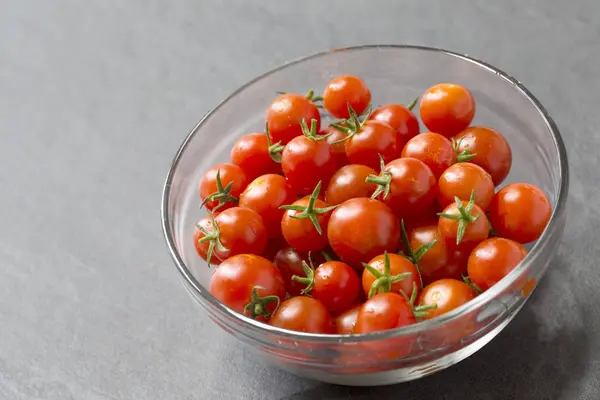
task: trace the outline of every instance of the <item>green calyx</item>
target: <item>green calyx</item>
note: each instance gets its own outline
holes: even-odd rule
[[[265,319],[270,317],[273,313],[268,309],[268,305],[273,302],[277,303],[275,308],[273,312],[278,308],[280,304],[280,300],[278,296],[273,295],[261,297],[258,293],[258,290],[263,288],[259,286],[254,286],[251,293],[251,298],[249,303],[245,306],[244,310],[244,314],[253,319],[254,319],[260,316],[264,317]]]
[[[418,291],[416,283],[413,282],[413,286],[410,298],[404,291],[399,292],[405,298],[409,305],[412,309],[414,315],[417,320],[421,320],[427,316],[428,311],[432,310],[437,308],[437,304],[426,305],[422,305],[415,306]]]
[[[315,96],[315,93],[313,89],[310,89],[307,93],[305,97],[314,104],[317,108],[321,108],[323,107],[321,103],[323,101],[323,97],[321,96]]]
[[[379,153],[380,163],[380,171],[381,171],[379,175],[369,175],[365,180],[366,183],[370,183],[374,184],[378,186],[374,193],[370,196],[374,199],[381,195],[383,200],[387,198],[390,192],[391,188],[392,174],[385,170],[385,163],[383,157]]]
[[[461,143],[464,138],[461,138],[457,143],[454,139],[450,139],[454,150],[456,154],[456,158],[457,162],[465,162],[469,161],[474,158],[477,154],[478,153],[472,153],[469,149],[465,149],[461,151],[460,150]]]
[[[204,207],[207,202],[217,201],[218,202],[217,206],[212,209],[213,212],[217,210],[225,205],[230,202],[236,204],[238,204],[239,199],[231,194],[231,191],[233,186],[233,182],[231,182],[224,187],[223,188],[222,182],[220,176],[220,168],[217,172],[215,180],[216,179],[217,191],[207,196],[202,202],[200,207]]]
[[[484,293],[483,292],[483,291],[478,285],[471,281],[470,277],[467,275],[463,275],[462,278],[464,282],[465,283],[470,287],[478,294]]]
[[[291,279],[307,286],[301,291],[301,295],[307,295],[311,292],[314,287],[314,266],[309,254],[309,259],[310,265],[303,261],[301,265],[303,270],[307,277],[301,277],[294,274]]]
[[[407,106],[408,110],[412,111],[416,105],[419,99],[418,95],[411,103]]]
[[[406,253],[400,251],[399,254],[407,259],[414,264],[419,274],[420,288],[423,289],[424,285],[419,264],[419,263],[422,258],[439,240],[435,239],[428,243],[423,244],[415,250],[412,249],[405,227],[404,221],[402,218],[401,223],[401,237]]]
[[[314,207],[316,202],[320,191],[322,182],[319,181],[312,193],[309,199],[307,206],[295,205],[285,205],[280,207],[280,209],[297,211],[298,213],[289,217],[296,219],[304,219],[308,218],[312,223],[316,231],[321,235],[323,234],[322,229],[318,220],[318,215],[326,213],[331,211],[339,205],[337,205],[321,208]]]
[[[463,239],[466,228],[469,223],[473,223],[479,219],[480,215],[475,216],[471,214],[474,206],[475,200],[475,193],[473,189],[469,201],[465,207],[462,202],[459,198],[455,196],[454,198],[457,208],[458,214],[452,214],[438,213],[437,215],[443,218],[458,221],[458,226],[456,240],[456,244],[459,245]]]
[[[221,252],[226,252],[229,250],[222,245],[220,238],[220,229],[213,216],[210,212],[209,214],[211,221],[211,228],[212,229],[208,230],[198,224],[197,227],[205,236],[197,241],[202,244],[202,243],[209,242],[209,246],[207,252],[207,261],[209,268],[211,265],[211,261],[214,250],[216,248]]]
[[[331,134],[331,133],[324,135],[319,135],[317,129],[317,125],[318,123],[316,119],[311,119],[311,127],[309,128],[304,120],[300,119],[299,121],[301,126],[302,134],[309,139],[315,141],[319,141],[328,138]]]
[[[339,131],[346,134],[346,137],[332,143],[335,144],[343,142],[348,140],[361,130],[363,126],[369,118],[371,111],[369,107],[364,114],[364,119],[361,121],[359,116],[349,104],[348,105],[349,118],[330,124],[334,128]]]
[[[268,144],[268,152],[272,160],[277,163],[281,163],[281,154],[285,147],[285,145],[282,145],[280,140],[279,142],[273,144],[272,141],[269,131],[268,126],[266,123],[265,128],[265,133],[267,138]]]
[[[384,270],[382,273],[369,264],[363,263],[364,268],[366,269],[376,278],[371,287],[368,294],[369,299],[378,294],[390,292],[393,284],[411,276],[411,272],[407,272],[392,276],[391,273],[391,266],[389,257],[387,251],[384,254]]]

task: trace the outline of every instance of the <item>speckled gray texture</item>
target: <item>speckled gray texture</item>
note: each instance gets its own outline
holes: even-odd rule
[[[46,400],[283,399],[597,399],[600,395],[600,296],[599,259],[600,193],[596,158],[600,142],[600,34],[598,1],[484,1],[286,1],[128,0],[3,0],[0,9],[0,266],[0,400],[42,399]],[[367,43],[404,43],[434,45],[473,55],[502,68],[522,81],[546,106],[562,131],[570,154],[572,177],[568,227],[554,264],[528,304],[506,330],[481,351],[453,368],[417,382],[382,388],[342,388],[299,379],[250,358],[249,353],[210,322],[184,292],[163,243],[159,220],[160,189],[173,154],[188,131],[209,108],[249,79],[289,59],[328,48]]]

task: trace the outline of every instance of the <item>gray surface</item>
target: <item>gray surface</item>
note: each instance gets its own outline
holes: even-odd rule
[[[115,0],[2,0],[0,10],[0,203],[2,227],[0,241],[0,400],[37,399],[127,399],[340,399],[344,398],[437,399],[597,399],[600,392],[600,320],[597,228],[600,224],[597,155],[600,121],[600,28],[597,23],[600,5],[597,1],[418,1],[412,2],[302,1],[252,2]],[[555,263],[529,303],[511,325],[482,351],[447,371],[413,383],[378,389],[349,389],[302,380],[256,361],[241,347],[208,321],[183,290],[162,241],[158,217],[161,186],[173,154],[185,135],[206,110],[247,80],[289,59],[323,49],[363,43],[411,43],[441,46],[480,57],[516,76],[537,95],[553,115],[566,140],[572,167],[570,220]]]

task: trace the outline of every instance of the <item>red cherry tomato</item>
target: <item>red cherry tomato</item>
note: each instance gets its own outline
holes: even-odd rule
[[[397,133],[400,139],[400,143],[402,146],[420,133],[420,129],[418,121],[416,117],[410,109],[400,104],[387,104],[377,108],[370,116],[370,120],[376,120],[385,123],[394,129]]]
[[[362,307],[362,303],[347,310],[335,317],[333,322],[335,329],[335,333],[340,334],[352,334],[356,323],[359,312]]]
[[[267,174],[257,178],[249,184],[239,198],[239,206],[256,211],[262,218],[270,238],[276,238],[281,236],[281,220],[285,211],[279,207],[295,202],[296,197],[295,193],[284,177],[279,175],[271,174]]]
[[[334,330],[331,316],[323,304],[319,301],[313,298],[304,296],[297,296],[284,301],[271,317],[269,323],[273,326],[294,331],[311,333],[332,334]]]
[[[317,122],[317,131],[320,127],[320,115],[319,111],[313,102],[304,96],[298,94],[288,93],[279,96],[273,101],[267,110],[266,115],[267,128],[273,143],[279,143],[285,145],[291,141],[295,137],[302,135],[302,131],[300,121],[305,121],[303,122],[309,125],[314,118]]]
[[[364,303],[358,315],[354,333],[360,334],[394,329],[410,325],[416,323],[416,319],[412,307],[402,295],[391,292],[376,295]]]
[[[330,150],[333,156],[336,161],[337,169],[341,168],[349,163],[346,153],[345,148],[345,142],[341,141],[346,137],[346,134],[335,128],[329,125],[322,129],[320,133],[321,136],[327,136],[327,142],[330,146]]]
[[[517,242],[509,239],[495,237],[486,240],[480,243],[473,251],[469,257],[468,262],[468,275],[471,281],[482,290],[487,290],[509,273],[526,257],[527,251],[524,246]]]
[[[336,160],[332,154],[330,146],[325,140],[321,139],[317,136],[316,123],[314,119],[310,130],[304,128],[304,135],[296,137],[287,144],[281,155],[281,165],[284,173],[290,185],[298,194],[303,195],[310,194],[316,185],[321,181],[327,183],[336,170],[337,166]]]
[[[285,297],[285,289],[283,280],[279,271],[271,262],[262,257],[254,255],[243,254],[234,256],[224,261],[215,271],[210,280],[209,292],[222,303],[235,311],[253,318],[264,319],[268,317]]]
[[[470,160],[470,162],[480,166],[490,174],[495,185],[499,185],[506,177],[510,170],[512,162],[512,151],[506,139],[497,131],[486,127],[471,127],[464,130],[454,138],[457,145],[457,153],[461,153],[466,152],[474,156]]]
[[[420,114],[422,122],[431,132],[435,132],[447,137],[453,137],[469,126],[474,117],[476,109],[475,102],[471,93],[464,87],[456,84],[442,83],[429,88],[423,95],[420,102]]]
[[[380,155],[386,163],[399,157],[402,147],[402,143],[396,131],[388,125],[380,121],[368,120],[361,124],[358,130],[346,140],[346,154],[350,163],[365,165],[377,170],[380,166]]]
[[[431,319],[446,313],[465,304],[476,297],[476,294],[472,288],[464,282],[453,279],[444,279],[433,282],[424,288],[419,298],[419,304],[423,306],[435,306],[428,310],[422,319]]]
[[[459,208],[456,203],[451,204],[444,209],[438,223],[438,229],[441,237],[449,247],[458,247],[466,251],[473,248],[482,241],[488,238],[490,226],[485,214],[481,208],[472,202],[462,201],[462,207]]]
[[[491,176],[483,169],[475,164],[467,163],[459,163],[453,165],[444,171],[440,177],[438,183],[438,202],[443,208],[455,202],[454,196],[467,202],[474,191],[475,203],[483,210],[487,210],[494,195],[494,185]]]
[[[271,148],[267,135],[263,133],[251,133],[237,140],[232,149],[230,156],[232,163],[239,166],[244,172],[249,181],[266,174],[277,174],[281,172],[281,167],[279,163],[274,161],[271,155],[272,150],[275,158],[277,152],[275,148]]]
[[[493,198],[489,210],[489,215],[490,221],[494,230],[499,236],[514,240],[523,244],[537,240],[543,232],[552,214],[552,210],[550,202],[542,190],[533,185],[525,183],[513,183],[500,190]]]
[[[378,194],[376,198],[382,201],[392,209],[399,218],[415,218],[424,215],[430,208],[435,200],[436,192],[436,179],[430,168],[426,164],[419,160],[412,158],[402,158],[391,161],[386,165],[383,173],[380,176],[368,178],[369,182],[381,185],[376,192]]]
[[[363,197],[370,197],[377,188],[375,184],[366,182],[366,178],[377,173],[371,168],[364,165],[352,164],[341,168],[334,174],[330,180],[325,193],[325,201],[331,205],[340,204],[352,198]]]
[[[358,114],[363,113],[369,105],[371,100],[371,95],[369,89],[362,80],[354,76],[344,75],[335,78],[329,82],[324,91],[323,96],[323,106],[334,118],[349,118],[348,105]]]
[[[397,254],[378,255],[367,264],[370,268],[366,267],[363,271],[362,278],[362,286],[365,294],[368,298],[377,293],[391,292],[398,293],[402,292],[408,296],[412,296],[413,288],[417,290],[416,295],[418,295],[420,284],[419,273],[415,265],[404,257]],[[386,268],[386,255],[388,258],[388,265]],[[373,272],[377,272],[376,276]]]
[[[363,262],[367,262],[374,257],[387,251],[391,253],[395,252],[398,248],[400,237],[399,221],[389,207],[379,201],[368,198],[355,198],[347,201],[338,206],[332,214],[329,223],[327,234],[331,248],[343,261],[356,268],[360,268]]]
[[[417,159],[425,163],[431,169],[437,180],[444,171],[456,162],[456,152],[449,139],[437,133],[428,132],[419,135],[409,140],[403,148],[401,155],[404,159],[408,157]]]
[[[200,257],[206,261],[208,261],[208,254],[210,242],[208,241],[201,242],[199,241],[206,236],[202,231],[209,232],[212,230],[212,219],[207,215],[200,220],[195,228],[194,233],[194,245],[197,252]],[[211,264],[216,265],[220,264],[220,261],[214,257],[212,257]]]
[[[200,197],[205,207],[210,211],[217,210],[221,211],[236,206],[240,195],[248,184],[248,180],[244,172],[239,166],[233,164],[226,163],[216,165],[208,169],[201,178],[199,186]]]

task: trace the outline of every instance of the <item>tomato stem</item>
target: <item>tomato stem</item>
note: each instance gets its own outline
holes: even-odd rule
[[[384,269],[383,273],[379,271],[369,264],[363,263],[364,268],[366,269],[376,278],[369,290],[368,297],[369,299],[378,294],[390,292],[393,284],[411,276],[410,272],[401,273],[397,275],[391,275],[391,265],[387,250],[384,253]]]
[[[468,149],[464,149],[461,153],[460,148],[460,146],[464,138],[461,138],[457,143],[453,137],[451,140],[451,142],[454,150],[456,154],[456,158],[457,162],[466,162],[474,158],[477,154],[478,153],[473,153]]]
[[[423,290],[424,284],[420,268],[419,263],[423,256],[438,242],[437,238],[429,242],[422,245],[413,252],[405,227],[404,221],[402,218],[401,223],[401,239],[405,249],[406,254],[400,250],[399,255],[400,255],[406,258],[415,265],[419,276],[420,288]]]
[[[306,207],[298,205],[285,205],[280,207],[280,209],[288,210],[299,211],[299,213],[289,217],[296,219],[310,219],[317,232],[321,235],[323,234],[317,215],[326,213],[338,207],[338,205],[320,208],[315,207],[315,204],[318,198],[322,183],[323,182],[319,181],[309,198],[309,201]]]
[[[329,262],[334,260],[333,259],[332,257],[327,251],[323,250],[322,249],[321,254],[325,260],[325,261]]]
[[[273,295],[261,297],[258,293],[258,289],[265,289],[259,286],[254,286],[252,290],[250,302],[246,305],[244,309],[244,313],[253,319],[259,316],[265,317],[265,319],[270,317],[273,313],[267,307],[270,303],[275,302],[277,303],[275,308],[273,312],[278,308],[280,304],[280,300],[278,296]]]
[[[346,134],[347,136],[332,143],[333,144],[344,142],[348,140],[360,131],[368,119],[371,113],[370,107],[365,113],[363,121],[361,121],[359,117],[349,103],[347,105],[349,114],[349,118],[330,124],[334,128]]]
[[[474,216],[471,214],[474,206],[475,200],[475,194],[474,190],[472,190],[469,201],[465,207],[462,202],[459,198],[455,196],[454,199],[457,206],[458,215],[456,214],[452,214],[438,213],[437,215],[443,218],[458,221],[457,235],[456,240],[456,244],[459,245],[464,235],[467,225],[476,221],[479,219],[480,215]]]
[[[378,185],[378,187],[372,195],[371,198],[375,199],[383,193],[383,200],[387,199],[391,189],[392,173],[385,171],[385,163],[383,157],[379,153],[380,165],[380,175],[376,175],[370,174],[365,180],[366,183],[370,183]]]
[[[315,141],[319,141],[328,138],[332,133],[324,135],[318,135],[317,128],[317,119],[311,119],[311,125],[310,130],[306,123],[303,119],[299,119],[299,121],[303,135],[309,139]]]
[[[209,231],[204,228],[198,224],[197,227],[205,236],[197,241],[200,243],[204,243],[210,240],[209,246],[207,250],[207,263],[210,269],[212,256],[215,246],[219,251],[224,252],[229,250],[222,245],[220,238],[220,227],[216,222],[214,218],[212,213],[208,213],[211,220],[211,230]]]
[[[272,160],[277,163],[281,163],[281,154],[285,147],[285,146],[281,144],[281,141],[278,141],[278,142],[274,144],[272,143],[272,139],[269,132],[268,125],[269,124],[265,124],[265,133],[267,138],[268,144],[268,152]]]
[[[412,111],[413,109],[416,105],[419,99],[419,96],[418,96],[407,106],[408,110]]]
[[[302,295],[307,295],[311,292],[314,287],[314,266],[311,260],[309,258],[310,266],[304,261],[302,261],[302,268],[306,275],[306,277],[301,277],[294,274],[291,279],[302,284],[308,285],[301,292]]]
[[[313,89],[310,89],[307,93],[305,97],[319,108],[323,106],[322,105],[316,103],[323,101],[323,97],[321,96],[315,96],[314,93],[315,93]]]
[[[221,169],[217,170],[216,178],[217,191],[207,196],[202,202],[200,206],[201,207],[205,206],[206,203],[210,201],[218,201],[218,205],[212,209],[213,212],[216,211],[227,203],[230,202],[237,204],[239,200],[237,197],[231,195],[231,191],[233,186],[233,182],[228,183],[224,188],[220,176],[220,170]]]
[[[478,294],[484,293],[483,292],[483,291],[478,285],[471,281],[471,280],[468,275],[463,275],[462,278],[465,283],[469,286]]]

